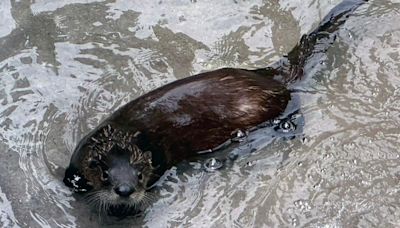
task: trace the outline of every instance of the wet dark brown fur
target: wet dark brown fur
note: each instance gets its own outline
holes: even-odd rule
[[[173,82],[148,93],[130,102],[115,112],[90,133],[82,139],[75,150],[63,181],[77,192],[89,192],[88,201],[93,204],[102,211],[118,211],[121,207],[125,210],[140,209],[150,196],[147,190],[167,169],[181,161],[198,155],[200,151],[212,151],[230,138],[233,133],[239,130],[247,130],[264,122],[279,117],[284,111],[291,98],[287,85],[303,76],[303,67],[307,58],[313,54],[314,48],[318,41],[332,39],[332,35],[345,20],[346,16],[365,1],[359,0],[346,0],[331,11],[316,30],[302,37],[300,42],[287,57],[265,69],[253,70],[226,68],[200,74]],[[325,47],[319,50],[325,51],[330,45],[330,41],[325,41]]]
[[[155,90],[126,105],[116,112],[105,122],[119,129],[127,128],[141,132],[144,138],[143,144],[151,151],[159,151],[165,155],[164,162],[169,166],[185,158],[193,156],[198,152],[216,147],[226,141],[232,132],[239,129],[243,130],[279,116],[284,110],[290,98],[290,94],[284,85],[269,77],[251,71],[236,69],[220,69],[215,71],[204,73],[175,82]]]

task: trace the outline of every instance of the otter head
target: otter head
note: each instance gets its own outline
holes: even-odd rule
[[[147,189],[153,174],[151,151],[142,152],[136,145],[128,145],[124,147],[117,144],[112,144],[105,150],[96,150],[95,148],[89,149],[85,159],[82,159],[78,167],[81,168],[75,168],[71,165],[67,170],[64,182],[78,192],[87,192],[85,196],[89,204],[100,212],[110,213],[114,215],[122,215],[143,209],[149,203],[151,196]]]

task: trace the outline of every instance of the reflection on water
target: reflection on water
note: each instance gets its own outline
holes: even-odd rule
[[[194,162],[191,169],[175,168],[169,172],[159,190],[159,198],[143,216],[122,221],[107,221],[90,212],[84,203],[75,200],[70,191],[61,182],[63,168],[67,165],[73,149],[81,137],[115,109],[141,94],[178,78],[224,66],[255,68],[264,66],[276,60],[297,42],[300,35],[311,29],[340,0],[330,1],[315,0],[299,1],[185,1],[77,0],[1,0],[0,5],[0,130],[0,227],[72,227],[134,225],[146,225],[150,227],[262,227],[292,226],[315,227],[348,227],[363,226],[398,227],[400,223],[399,181],[400,177],[400,69],[400,27],[399,23],[400,3],[394,0],[374,1],[363,7],[346,23],[334,45],[323,59],[312,59],[324,67],[308,68],[309,80],[296,86],[302,101],[302,112],[305,117],[304,140],[277,140],[258,152],[240,159],[233,167],[216,172],[206,173]]]

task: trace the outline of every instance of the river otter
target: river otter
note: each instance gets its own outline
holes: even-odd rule
[[[89,202],[107,212],[117,214],[138,209],[147,201],[149,188],[167,169],[181,161],[195,156],[202,152],[212,152],[236,133],[248,130],[260,124],[278,117],[283,113],[291,99],[291,94],[287,86],[303,77],[303,67],[307,60],[315,51],[318,44],[318,52],[324,52],[330,46],[338,28],[354,10],[367,1],[361,0],[346,0],[334,7],[315,30],[302,37],[298,45],[285,57],[266,68],[255,70],[225,68],[188,77],[171,83],[154,90],[128,103],[116,111],[80,141],[72,156],[70,164],[66,170],[64,182],[76,192],[87,192]]]

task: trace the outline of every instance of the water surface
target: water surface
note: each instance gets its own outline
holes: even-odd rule
[[[301,111],[305,119],[304,136],[291,140],[274,140],[261,150],[241,158],[230,168],[215,172],[204,172],[198,163],[193,163],[189,169],[178,167],[171,169],[158,191],[158,198],[143,216],[117,221],[101,219],[82,202],[76,200],[62,182],[62,171],[67,165],[74,148],[81,138],[118,107],[146,92],[172,81],[193,74],[226,66],[250,68],[263,67],[277,60],[294,46],[301,35],[312,29],[325,14],[340,1],[308,0],[303,1],[283,0],[275,1],[209,0],[147,1],[117,0],[1,0],[0,5],[0,186],[0,227],[116,227],[121,226],[172,227],[400,227],[400,150],[400,2],[396,0],[372,1],[358,10],[342,28],[337,39],[325,56],[314,56],[306,68],[307,80],[294,86],[302,104]]]

